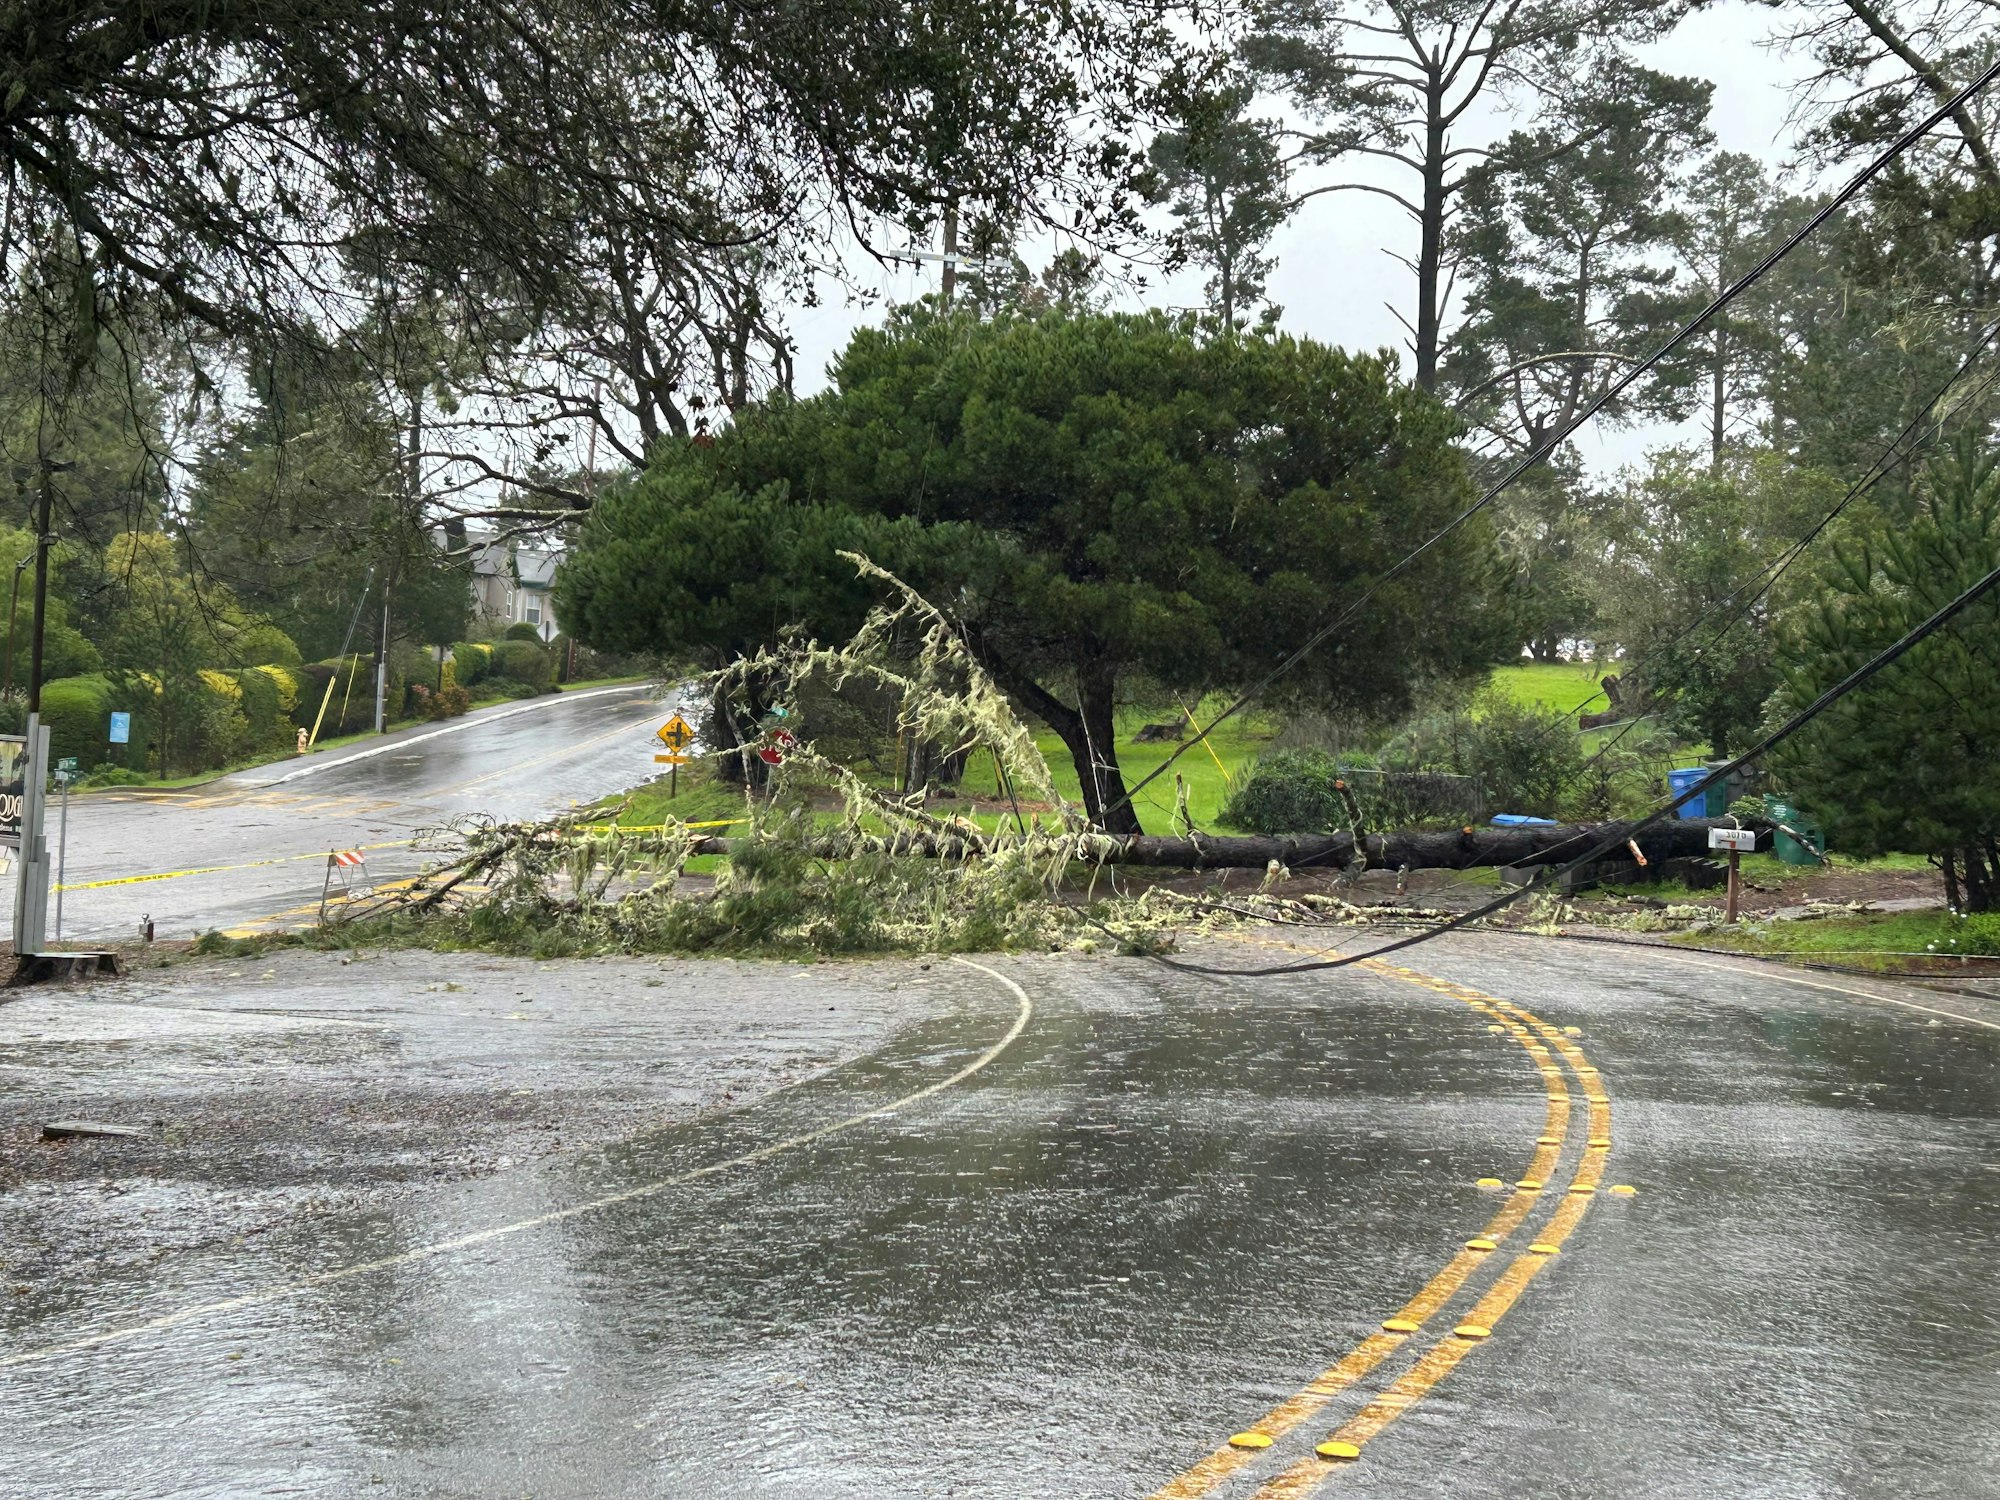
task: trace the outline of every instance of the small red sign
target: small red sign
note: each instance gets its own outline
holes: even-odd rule
[[[785,752],[793,748],[797,742],[795,737],[787,730],[779,729],[769,737],[769,742],[758,751],[759,758],[767,764],[775,766],[783,762]]]

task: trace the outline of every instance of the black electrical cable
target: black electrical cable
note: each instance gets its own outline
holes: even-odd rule
[[[1905,151],[2000,76],[2000,61],[1995,63],[1874,158],[1783,243],[1723,291],[1647,357],[1629,369],[1583,409],[1522,458],[1475,501],[1360,592],[1350,603],[1222,710],[1194,738],[1172,751],[1161,763],[1100,814],[1100,819],[1131,803],[1134,797],[1216,728],[1234,716],[1358,614],[1382,588],[1487,507],[1528,470],[1538,464],[1635,381],[1693,335],[1719,311],[1751,287]]]
[[[1756,593],[1710,639],[1703,650],[1710,649],[1765,596],[1803,552],[1856,499],[1873,488],[1890,471],[1904,443],[1929,421],[1933,412],[2000,334],[2000,319],[1991,324],[1959,366],[1910,422],[1896,435],[1859,480],[1798,540],[1790,544],[1754,576],[1701,614],[1669,641],[1663,650],[1672,650],[1721,612],[1733,606],[1746,589],[1761,583]],[[1627,721],[1585,760],[1576,774],[1580,778],[1621,742],[1641,720],[1637,718]],[[1582,701],[1586,705],[1601,693]],[[2000,377],[1999,370],[1986,383]]]
[[[1758,584],[1757,590],[1707,642],[1697,654],[1711,649],[1765,597],[1803,553],[1853,502],[1874,488],[1888,474],[1905,442],[1930,421],[1934,411],[2000,334],[2000,320],[1990,325],[1955,371],[1834,506],[1799,539],[1789,544],[1757,574],[1705,611],[1659,649],[1672,651],[1718,614],[1734,605],[1746,589]],[[1584,762],[1577,775],[1583,775],[1621,741],[1640,720],[1629,720]],[[1601,691],[1575,706],[1581,708],[1603,695]],[[2000,373],[1989,375],[1982,386],[1990,386]]]
[[[1994,569],[1923,622],[1816,698],[1814,702],[1747,751],[1719,767],[1635,823],[1619,825],[1619,831],[1563,865],[1545,867],[1533,880],[1471,911],[1460,914],[1436,926],[1363,953],[1259,969],[1232,969],[1187,963],[1156,954],[1147,955],[1157,962],[1181,972],[1231,977],[1265,977],[1340,968],[1412,947],[1490,916],[1524,896],[1543,889],[1553,880],[1623,846],[1640,832],[1670,817],[1679,806],[1758,758],[1817,718],[1821,713],[1944,626],[2000,582],[2000,568]]]
[[[2000,333],[2000,322],[1992,322],[1946,381],[1890,442],[1834,506],[1795,542],[1788,542],[1780,554],[1762,566],[1754,578],[1749,578],[1704,610],[1659,650],[1671,650],[1736,602],[1747,588],[1756,587],[1756,591],[1702,649],[1709,650],[1768,595],[1798,559],[1843,512],[1883,480],[1901,455],[1902,446],[1929,422],[1933,412],[1985,352]],[[1605,696],[1601,688],[1575,706],[1581,708]],[[2000,373],[1996,372],[1983,383],[1989,386]],[[1603,747],[1591,758],[1592,762],[1605,752]]]

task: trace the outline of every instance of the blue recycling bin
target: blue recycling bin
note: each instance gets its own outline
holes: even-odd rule
[[[1676,817],[1683,819],[1700,819],[1707,816],[1706,795],[1691,797],[1686,795],[1710,773],[1705,767],[1669,769],[1668,779],[1673,797]]]

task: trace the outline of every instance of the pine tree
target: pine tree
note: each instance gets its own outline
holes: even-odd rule
[[[1831,839],[1857,854],[1897,850],[1927,854],[1943,871],[1949,904],[1967,912],[2000,909],[2000,594],[1989,593],[1827,712],[1779,751],[1776,765],[1789,792],[1824,822]],[[1800,614],[1780,647],[1786,681],[1773,706],[1793,713],[2000,565],[2000,453],[1984,452],[1968,431],[1931,467],[1914,517],[1868,546],[1840,548],[1820,574],[1817,606]]]

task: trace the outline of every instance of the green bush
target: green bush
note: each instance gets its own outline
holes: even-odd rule
[[[1476,697],[1468,709],[1425,715],[1408,722],[1381,750],[1381,764],[1387,770],[1440,772],[1477,778],[1483,787],[1486,805],[1494,811],[1549,817],[1561,816],[1580,792],[1584,760],[1580,738],[1569,715],[1518,702],[1505,694],[1489,691]]]
[[[76,757],[83,764],[94,764],[105,758],[108,742],[109,716],[114,706],[111,685],[102,675],[65,678],[44,683],[41,696],[41,717],[50,730],[51,754],[54,758]],[[135,755],[143,750],[144,743],[135,724],[133,735]]]
[[[267,621],[260,621],[238,631],[230,645],[235,659],[250,664],[274,664],[289,668],[298,668],[303,662],[302,653],[291,637],[277,626]]]
[[[1331,754],[1316,749],[1287,749],[1261,756],[1250,777],[1234,789],[1220,812],[1221,822],[1249,832],[1268,835],[1322,832],[1345,826],[1349,819],[1335,784],[1341,774],[1339,765]]]
[[[539,629],[536,625],[525,622],[518,622],[507,627],[502,637],[502,641],[524,641],[536,644],[541,644]]]
[[[53,680],[102,674],[105,664],[99,648],[74,627],[62,622],[53,622],[45,632],[43,674],[44,684]],[[17,647],[15,666],[16,684],[25,683],[28,656],[28,635],[24,618]]]
[[[293,674],[283,666],[243,668],[232,674],[240,692],[240,707],[246,724],[249,749],[273,750],[287,747],[293,737],[290,708],[298,697]]]
[[[527,641],[507,640],[493,647],[492,668],[494,676],[525,684],[536,692],[546,691],[552,683],[554,662],[550,653],[538,645]]]
[[[494,648],[489,643],[460,642],[450,648],[455,678],[459,685],[469,688],[492,675]]]
[[[480,694],[484,699],[515,700],[538,697],[538,690],[529,684],[511,679],[495,677],[487,680],[481,687]]]

